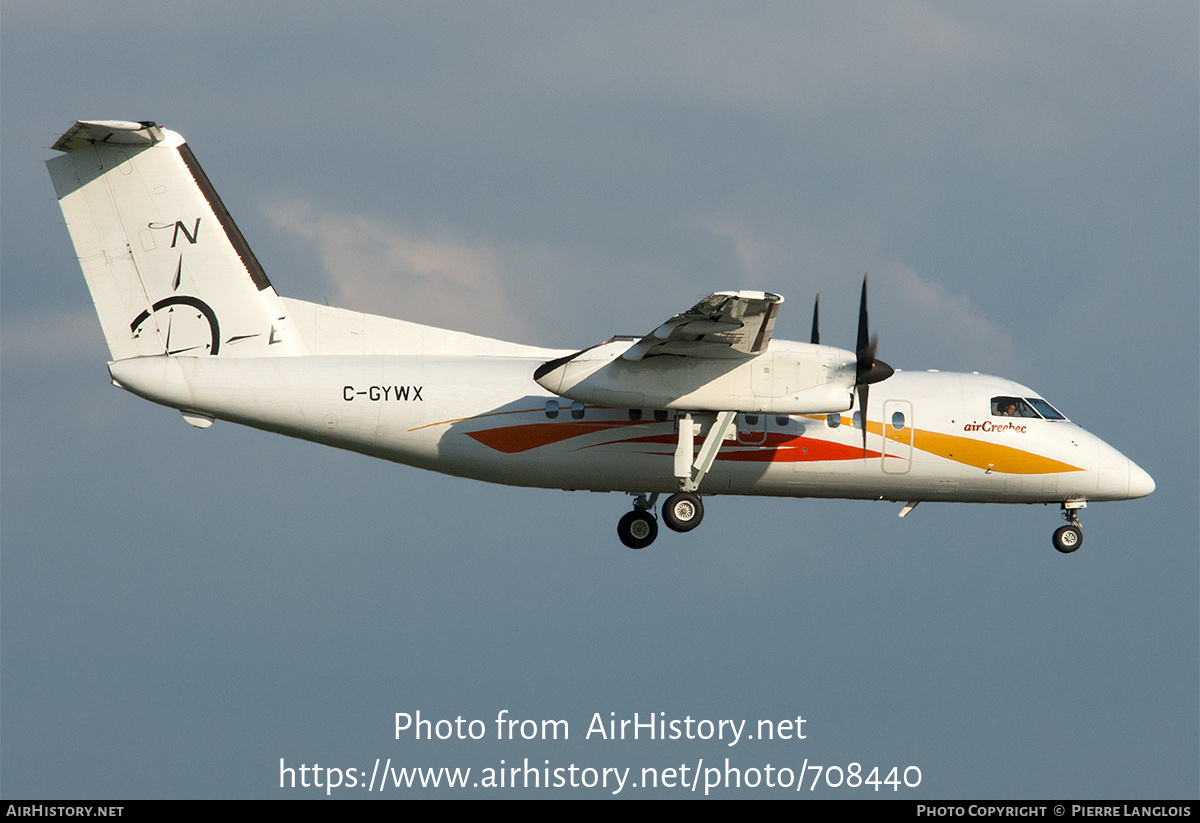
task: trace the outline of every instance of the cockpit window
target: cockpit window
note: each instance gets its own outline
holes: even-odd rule
[[[1037,398],[1027,398],[1028,402],[1046,419],[1051,420],[1066,420],[1065,416],[1043,399]]]
[[[1046,401],[1040,398],[1024,398],[1009,396],[999,396],[991,398],[991,412],[993,416],[1057,420],[1067,420],[1064,416]]]
[[[1040,416],[1027,401],[1019,397],[1003,396],[991,398],[991,412],[993,416],[1028,418],[1036,418]]]

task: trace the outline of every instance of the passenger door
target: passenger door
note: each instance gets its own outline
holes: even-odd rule
[[[911,402],[902,400],[889,400],[884,403],[882,469],[884,473],[895,474],[904,474],[910,470],[913,450],[913,415]]]

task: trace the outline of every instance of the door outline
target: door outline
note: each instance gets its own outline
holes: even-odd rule
[[[881,462],[882,472],[890,474],[906,474],[911,468],[913,448],[914,427],[912,404],[904,400],[887,400],[883,407],[883,444]],[[898,431],[893,424],[893,418],[896,413],[902,414],[904,426]]]

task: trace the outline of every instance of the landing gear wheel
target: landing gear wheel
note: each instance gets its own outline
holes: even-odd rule
[[[636,509],[625,514],[620,520],[617,527],[618,535],[622,543],[630,549],[641,549],[650,545],[656,538],[658,531],[658,525],[653,515],[646,511],[640,509]]]
[[[698,526],[702,520],[704,515],[703,505],[699,496],[689,492],[680,492],[670,496],[662,506],[662,516],[667,527],[677,532],[687,532]]]
[[[1077,550],[1082,544],[1083,538],[1081,529],[1075,525],[1067,525],[1059,528],[1054,532],[1052,540],[1055,549],[1062,553],[1071,553]]]

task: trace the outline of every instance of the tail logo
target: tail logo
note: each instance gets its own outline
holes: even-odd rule
[[[165,335],[164,344],[167,354],[201,353],[216,355],[219,349],[219,326],[217,316],[210,306],[201,299],[188,295],[172,295],[153,304],[152,309],[141,312],[132,322],[130,327],[135,339],[145,331],[160,331]],[[155,322],[149,323],[153,316]]]
[[[175,248],[181,231],[189,244],[193,245],[197,243],[201,218],[196,218],[192,229],[190,232],[182,220],[178,220],[173,223],[149,223],[148,228],[152,230],[174,229],[172,240],[170,247]]]
[[[184,294],[174,294],[158,301],[148,310],[142,311],[130,324],[131,333],[136,340],[144,333],[159,333],[161,339],[167,355],[189,354],[201,354],[216,355],[219,350],[220,337],[219,324],[215,311],[205,302],[197,297]],[[193,232],[189,233],[180,220],[175,223],[176,235],[181,230],[190,243],[195,243],[199,225],[198,217]],[[177,291],[181,285],[182,275],[182,257],[181,253],[172,282],[172,290]],[[171,224],[149,224],[150,228],[169,228]]]

